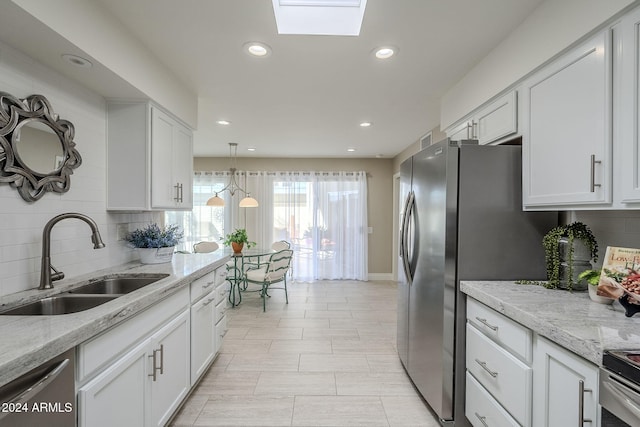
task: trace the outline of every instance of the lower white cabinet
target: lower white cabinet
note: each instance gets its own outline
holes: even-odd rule
[[[191,307],[191,385],[195,384],[200,377],[206,370],[213,359],[216,351],[215,328],[215,293],[213,288],[212,290]]]
[[[466,375],[466,391],[465,416],[474,427],[501,426],[565,427],[570,426],[600,427],[598,399],[598,368],[591,363],[473,299],[467,298]]]
[[[79,389],[78,393],[79,411],[79,425],[88,427],[125,425],[142,426],[164,426],[190,389],[189,374],[189,311],[185,311],[140,344],[117,360],[104,371]]]
[[[550,427],[581,426],[592,426],[596,427],[600,425],[598,405],[598,368],[580,357],[542,337],[538,336],[534,346],[534,425]]]

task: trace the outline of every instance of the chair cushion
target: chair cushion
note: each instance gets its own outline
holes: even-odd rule
[[[266,270],[266,265],[265,267],[261,267],[257,269],[252,269],[247,271],[246,274],[246,278],[250,281],[261,282],[265,280]]]

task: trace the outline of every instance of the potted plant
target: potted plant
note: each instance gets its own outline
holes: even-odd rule
[[[152,264],[170,262],[172,258],[175,247],[183,237],[183,233],[179,229],[177,225],[169,225],[161,227],[154,223],[144,228],[135,230],[127,235],[125,239],[132,247],[137,248],[140,255],[141,262],[145,264]]]
[[[231,234],[227,234],[223,242],[224,246],[231,246],[236,254],[241,252],[245,243],[249,249],[257,243],[248,240],[246,229],[236,229]]]
[[[591,269],[591,262],[597,262],[598,244],[590,229],[583,222],[573,222],[573,223],[556,227],[549,231],[543,238],[543,245],[545,252],[547,275],[549,288],[559,288],[571,290],[586,290],[586,285],[580,283],[579,276],[583,271]]]
[[[611,304],[614,299],[608,297],[597,295],[597,287],[598,287],[601,275],[601,269],[595,269],[595,270],[589,269],[591,270],[586,270],[579,274],[579,279],[587,282],[589,295],[592,301],[603,304]]]

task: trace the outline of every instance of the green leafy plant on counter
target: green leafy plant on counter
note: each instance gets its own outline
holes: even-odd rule
[[[160,227],[155,222],[142,229],[137,229],[127,235],[125,239],[130,245],[136,248],[154,248],[171,247],[177,245],[184,235],[179,229],[178,225],[168,225],[164,227]]]
[[[550,289],[556,289],[560,287],[560,268],[561,264],[559,243],[561,238],[566,238],[568,243],[569,253],[567,261],[568,270],[566,274],[567,278],[567,289],[571,291],[576,283],[573,281],[573,274],[574,240],[582,240],[590,251],[591,261],[596,263],[598,256],[598,244],[594,236],[588,226],[581,222],[573,222],[573,223],[556,227],[550,230],[543,238],[543,246],[545,253],[545,258],[547,275],[548,281],[542,281],[520,280],[515,283],[522,284],[531,284],[543,286]]]
[[[596,286],[599,284],[599,280],[601,275],[601,270],[597,269],[598,270],[586,270],[579,274],[578,279],[586,281],[587,284],[592,286]]]
[[[253,246],[257,244],[253,241],[249,241],[246,229],[236,229],[231,234],[227,234],[223,242],[224,246],[229,246],[233,243],[239,243],[246,244],[247,248],[251,248]]]

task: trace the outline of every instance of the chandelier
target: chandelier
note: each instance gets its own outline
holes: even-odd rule
[[[230,157],[231,167],[229,168],[230,176],[230,181],[222,190],[215,192],[215,196],[208,199],[206,205],[209,206],[224,206],[225,204],[223,199],[218,194],[229,190],[230,195],[234,196],[237,190],[241,192],[246,196],[239,202],[239,207],[259,207],[258,201],[254,198],[238,184],[236,180],[237,150],[237,143],[229,143],[230,151]]]

